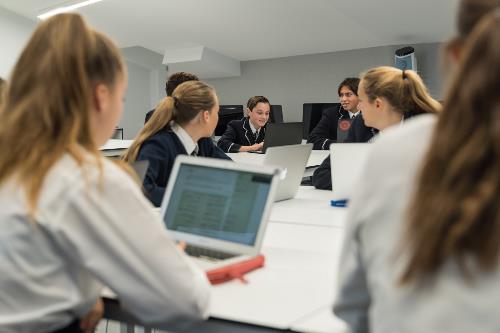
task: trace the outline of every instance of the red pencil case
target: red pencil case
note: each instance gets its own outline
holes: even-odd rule
[[[264,266],[265,259],[264,255],[260,254],[260,255],[253,257],[249,259],[238,262],[225,266],[207,271],[206,274],[209,280],[212,285],[219,284],[236,278],[240,280],[245,283],[247,282],[244,278],[244,274]]]

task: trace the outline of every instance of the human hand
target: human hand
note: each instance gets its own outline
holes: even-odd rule
[[[104,305],[102,299],[98,298],[93,306],[90,310],[84,317],[80,318],[80,329],[85,333],[90,333],[94,332],[97,325],[102,318],[104,313]]]

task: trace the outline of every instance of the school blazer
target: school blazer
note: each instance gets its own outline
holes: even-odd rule
[[[239,152],[240,146],[250,146],[255,144],[264,141],[265,136],[266,126],[262,127],[259,132],[258,137],[253,133],[250,126],[248,117],[245,117],[240,120],[234,120],[228,123],[226,130],[222,136],[219,140],[217,144],[224,152],[229,153],[234,153]]]
[[[363,118],[360,113],[353,120],[346,139],[343,143],[358,143],[367,142],[378,132],[376,129],[366,126],[364,122]],[[312,183],[315,188],[319,189],[332,190],[331,173],[331,169],[330,156],[327,156],[320,166],[314,171],[312,178]]]
[[[150,164],[143,183],[145,193],[149,200],[158,208],[161,204],[163,197],[173,166],[175,159],[178,155],[188,155],[182,143],[174,132],[167,128],[157,133],[145,141],[142,145],[137,156],[136,160],[148,160]],[[209,157],[223,159],[231,160],[224,152],[214,145],[211,138],[202,138],[197,142],[199,149],[197,156]]]
[[[337,106],[333,106],[335,107],[328,108],[323,111],[322,116],[320,120],[314,128],[309,134],[307,139],[307,143],[313,143],[313,150],[328,150],[331,143],[335,143],[337,140],[337,131],[338,121],[341,119],[350,119],[348,111],[347,111]]]

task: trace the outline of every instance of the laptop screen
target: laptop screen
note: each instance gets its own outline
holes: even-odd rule
[[[164,221],[168,229],[247,245],[251,245],[255,243],[271,186],[272,176],[248,171],[230,170],[212,167],[186,164],[182,163],[179,168],[178,174],[164,216]]]

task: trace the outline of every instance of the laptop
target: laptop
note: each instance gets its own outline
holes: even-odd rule
[[[287,123],[268,123],[266,126],[266,132],[262,151],[255,151],[255,153],[265,153],[268,148],[272,147],[290,145],[300,144],[302,141],[303,124],[300,122],[289,122]]]
[[[281,172],[280,179],[276,193],[275,201],[279,201],[293,198],[296,194],[303,177],[306,166],[314,144],[299,144],[297,145],[293,145],[277,147],[271,147],[267,149],[264,160],[264,165],[274,165],[281,168]]]
[[[332,143],[330,146],[330,155],[331,169],[333,200],[346,200],[350,198],[363,169],[371,144],[369,143]]]
[[[174,164],[162,203],[160,212],[167,229],[172,233],[175,239],[186,243],[186,253],[196,258],[195,262],[204,269],[213,268],[259,254],[264,233],[272,205],[280,171],[277,167],[238,164],[231,161],[208,158],[179,155]]]

